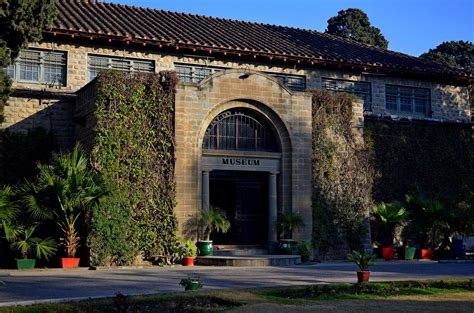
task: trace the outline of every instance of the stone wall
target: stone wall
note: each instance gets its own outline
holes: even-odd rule
[[[206,66],[216,66],[224,68],[237,68],[274,73],[282,73],[306,76],[308,89],[321,87],[321,77],[370,82],[372,90],[372,112],[365,112],[370,115],[385,115],[385,84],[391,84],[427,88],[431,89],[431,119],[458,121],[470,121],[470,104],[468,87],[451,86],[423,80],[417,80],[377,75],[363,74],[355,72],[308,68],[297,66],[287,66],[252,63],[244,63],[233,60],[199,57],[185,56],[181,54],[162,53],[150,50],[132,50],[128,47],[119,48],[94,45],[93,43],[80,45],[64,43],[45,42],[31,45],[32,48],[37,48],[62,51],[67,51],[67,86],[56,86],[52,88],[44,84],[15,82],[14,87],[18,90],[26,90],[30,92],[37,92],[43,95],[43,102],[34,104],[33,98],[37,100],[38,96],[15,96],[9,99],[9,106],[5,107],[5,121],[0,128],[10,128],[15,131],[27,129],[32,123],[21,123],[33,115],[37,115],[34,119],[36,124],[46,125],[50,122],[43,113],[37,114],[45,109],[47,105],[51,105],[51,101],[46,104],[47,100],[44,96],[51,93],[72,94],[87,84],[88,80],[87,65],[87,54],[94,54],[155,60],[156,71],[173,69],[175,63],[183,63],[200,64]],[[50,108],[48,112],[54,111],[58,119],[73,119],[64,112],[72,112],[73,100],[59,106]],[[67,125],[54,119],[52,126],[60,136],[70,136],[65,142],[73,142],[73,135]]]

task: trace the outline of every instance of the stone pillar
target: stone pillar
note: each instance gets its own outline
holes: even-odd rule
[[[202,174],[202,209],[204,210],[208,210],[210,205],[210,201],[209,184],[209,171],[203,171]]]
[[[277,241],[277,230],[276,226],[277,218],[277,174],[270,171],[269,176],[269,180],[268,187],[269,191],[268,212],[268,241],[270,251],[274,247]]]

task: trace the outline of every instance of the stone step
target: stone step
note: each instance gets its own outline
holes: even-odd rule
[[[213,255],[218,256],[247,256],[264,255],[268,255],[268,248],[258,245],[214,245]]]
[[[207,257],[200,256],[196,258],[196,265],[213,266],[223,266],[246,267],[276,266],[289,266],[296,265],[301,263],[301,257],[298,255],[265,255],[243,256],[224,256],[215,255],[211,256],[205,256]]]

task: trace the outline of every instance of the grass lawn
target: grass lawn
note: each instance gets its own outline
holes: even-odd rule
[[[21,307],[0,308],[0,312],[59,312],[161,312],[273,312],[369,312],[467,312],[472,313],[474,309],[474,282],[466,280],[460,281],[436,282],[370,283],[356,286],[347,284],[319,285],[280,289],[251,290],[213,291],[204,290],[164,295],[130,297],[118,296],[112,299],[95,300],[57,304],[49,304]]]

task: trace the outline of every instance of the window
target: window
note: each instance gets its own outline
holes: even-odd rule
[[[15,62],[15,63],[7,67],[5,71],[14,81],[29,82],[34,82],[65,85],[66,83],[66,53],[62,52],[41,50],[31,50],[21,50],[19,56]]]
[[[89,55],[88,60],[88,72],[89,80],[93,80],[99,73],[100,71],[104,70],[111,69],[129,72],[154,72],[155,70],[154,61],[150,60],[140,60],[136,59],[122,58],[103,56]]]
[[[371,87],[370,83],[366,82],[361,82],[344,80],[330,79],[326,78],[322,78],[322,88],[324,88],[336,92],[346,92],[354,95],[363,101],[364,109],[366,111],[371,111]]]
[[[201,65],[179,64],[175,64],[175,69],[177,73],[179,79],[184,82],[190,82],[197,83],[201,81],[207,77],[215,73],[225,70],[225,68],[203,66]],[[289,75],[285,75],[272,73],[267,72],[267,74],[276,78],[283,84],[292,90],[299,91],[304,91],[306,88],[306,76]]]
[[[306,77],[304,76],[288,75],[282,75],[270,73],[266,73],[278,79],[282,84],[286,86],[290,89],[296,91],[302,91],[306,90]]]
[[[175,69],[177,73],[178,78],[184,82],[190,82],[197,83],[201,81],[207,77],[213,74],[224,70],[223,68],[209,67],[198,65],[175,64]]]
[[[386,85],[386,109],[391,112],[398,113],[428,115],[430,108],[430,90],[425,88],[404,87],[402,86]]]

